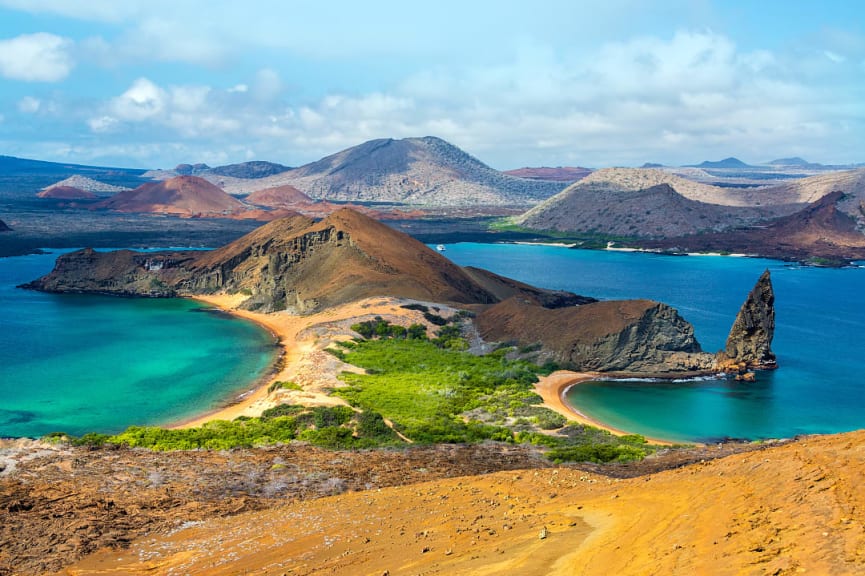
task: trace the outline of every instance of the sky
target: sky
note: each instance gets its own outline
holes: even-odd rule
[[[171,168],[177,164],[203,162],[212,166],[254,160],[267,160],[295,167],[372,139],[439,136],[502,171],[523,166],[639,166],[648,161],[678,166],[734,156],[752,164],[790,156],[831,164],[865,162],[865,4],[856,0],[653,0],[533,0],[342,1],[272,0],[0,0],[0,154],[52,161],[141,168]]]

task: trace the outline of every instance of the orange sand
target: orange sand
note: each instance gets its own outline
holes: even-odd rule
[[[206,576],[234,574],[348,575],[417,574],[478,575],[517,574],[529,576],[668,574],[672,575],[865,574],[865,465],[865,431],[842,435],[808,438],[789,444],[621,481],[568,468],[507,472],[347,494],[215,519],[165,535],[151,534],[133,541],[130,550],[106,550],[85,559],[63,573],[79,576],[101,574],[196,574]]]

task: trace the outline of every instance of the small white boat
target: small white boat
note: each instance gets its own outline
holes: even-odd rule
[[[445,246],[443,244],[439,244],[436,246],[436,250],[440,252],[442,252],[446,250]]]

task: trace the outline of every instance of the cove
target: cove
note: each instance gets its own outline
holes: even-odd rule
[[[247,390],[267,374],[278,353],[272,335],[254,323],[217,313],[194,301],[179,299],[131,299],[90,295],[47,294],[14,288],[50,271],[58,253],[0,259],[0,437],[38,437],[57,430],[76,435],[88,432],[116,433],[131,425],[157,425],[170,423],[214,409],[232,397]]]
[[[767,259],[701,256],[667,256],[655,254],[580,250],[538,245],[460,243],[446,246],[446,255],[458,264],[478,266],[545,288],[563,289],[602,299],[649,298],[673,305],[691,323],[704,350],[712,352],[721,349],[739,307],[763,270],[770,269],[776,294],[776,331],[773,347],[781,367],[773,372],[760,372],[758,383],[750,384],[723,379],[671,382],[624,381],[587,383],[572,387],[565,398],[588,416],[616,428],[674,441],[712,441],[731,438],[742,439],[784,438],[802,434],[843,432],[865,427],[865,378],[862,374],[865,344],[865,312],[860,301],[865,291],[865,268],[827,269],[805,267]]]

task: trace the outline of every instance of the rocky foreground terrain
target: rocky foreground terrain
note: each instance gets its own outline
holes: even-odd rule
[[[802,438],[782,445],[721,445],[664,454],[635,465],[555,468],[522,449],[496,445],[450,446],[394,452],[326,452],[299,446],[219,453],[203,452],[161,454],[130,450],[104,451],[17,444],[3,448],[5,471],[0,481],[0,563],[7,574],[41,574],[60,569],[62,574],[437,574],[780,574],[857,574],[865,572],[865,496],[859,488],[865,480],[864,431],[840,435]]]
[[[267,510],[277,511],[287,504],[305,502],[341,494],[372,495],[390,487],[414,485],[451,478],[475,478],[482,482],[486,474],[519,469],[526,478],[553,465],[533,448],[500,444],[460,445],[352,452],[323,450],[299,443],[284,446],[223,452],[197,451],[163,453],[132,449],[92,449],[49,444],[28,440],[0,440],[0,574],[34,575],[52,573],[98,550],[112,550],[121,554],[138,538],[170,537],[204,522],[251,512],[250,520]],[[718,446],[661,452],[642,462],[602,465],[588,464],[562,471],[579,469],[610,478],[634,477],[730,454],[763,448],[754,444],[732,443]],[[300,525],[312,528],[314,515]],[[400,528],[387,528],[396,535]]]

